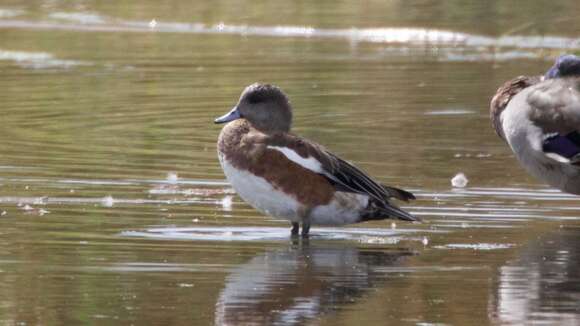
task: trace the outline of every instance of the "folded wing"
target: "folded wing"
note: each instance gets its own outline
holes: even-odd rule
[[[527,102],[531,108],[530,115],[530,120],[542,129],[546,138],[542,140],[542,147],[544,152],[550,157],[560,162],[578,165],[580,162],[580,79],[576,78],[563,78],[561,79],[554,79],[545,81],[535,86],[530,92],[527,97]]]
[[[375,208],[396,217],[406,220],[416,221],[418,219],[391,204],[387,200],[393,197],[405,201],[416,198],[413,194],[404,190],[388,186],[383,186],[375,181],[365,173],[353,165],[326,150],[320,146],[301,139],[286,136],[285,139],[277,139],[276,145],[269,145],[268,149],[274,149],[281,152],[289,159],[312,171],[325,177],[337,190],[342,191],[368,195]]]

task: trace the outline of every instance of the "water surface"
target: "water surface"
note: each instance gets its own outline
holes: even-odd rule
[[[164,1],[78,2],[10,0],[0,4],[0,113],[0,323],[5,324],[200,324],[358,325],[362,324],[461,325],[542,323],[574,325],[580,323],[580,256],[580,205],[576,197],[548,188],[527,175],[489,125],[488,102],[500,83],[516,75],[542,73],[559,53],[580,50],[575,1],[562,1],[547,8],[544,1],[529,1],[516,6],[504,2],[395,1],[385,2],[323,1],[304,3],[237,1],[205,2]],[[290,240],[288,223],[260,215],[238,198],[223,177],[214,149],[219,129],[212,120],[230,109],[245,86],[256,81],[275,83],[288,92],[295,110],[295,131],[322,144],[366,170],[382,182],[414,191],[419,200],[401,206],[424,220],[421,224],[386,221],[336,228],[313,228],[310,241]],[[461,171],[469,178],[466,188],[451,188],[450,179]]]

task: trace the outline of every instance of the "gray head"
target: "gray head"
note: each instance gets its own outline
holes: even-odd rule
[[[544,76],[545,79],[549,79],[566,77],[575,76],[580,76],[580,57],[570,54],[566,54],[568,55],[563,55],[558,58],[555,63],[548,71]]]
[[[243,118],[249,121],[256,129],[266,132],[289,132],[292,121],[292,109],[287,97],[281,89],[272,85],[255,83],[245,88],[241,95],[237,104],[230,112],[214,121],[216,124],[223,123]]]

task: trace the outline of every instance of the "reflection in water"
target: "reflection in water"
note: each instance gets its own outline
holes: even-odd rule
[[[580,325],[580,236],[578,230],[574,232],[564,229],[559,232],[555,232],[541,238],[522,250],[518,259],[502,267],[499,272],[499,279],[497,292],[492,305],[492,313],[498,321],[502,323],[526,324],[547,321],[551,324],[568,325]]]
[[[380,285],[386,278],[386,274],[377,270],[380,268],[399,264],[403,257],[413,255],[412,251],[405,250],[365,249],[360,248],[314,244],[303,243],[294,245],[287,249],[275,249],[258,256],[235,270],[226,280],[226,285],[220,295],[216,306],[215,321],[217,325],[264,324],[299,325],[329,313],[339,310],[345,305],[355,303],[369,290]]]

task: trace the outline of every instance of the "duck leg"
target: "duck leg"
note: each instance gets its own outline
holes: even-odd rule
[[[290,223],[292,224],[291,235],[293,236],[297,236],[299,233],[299,223],[295,222]]]
[[[308,237],[310,228],[310,222],[308,221],[304,221],[302,224],[302,234],[301,232],[302,237]]]

